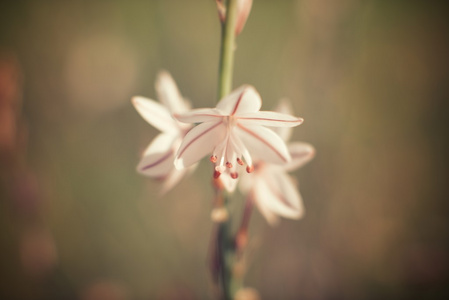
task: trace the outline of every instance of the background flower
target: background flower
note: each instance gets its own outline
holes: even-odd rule
[[[156,83],[156,90],[159,98],[163,105],[158,103],[153,100],[138,96],[132,98],[132,102],[139,113],[146,121],[162,132],[153,140],[143,153],[143,156],[137,167],[138,172],[145,175],[163,180],[162,193],[164,193],[173,187],[184,176],[188,169],[177,170],[174,166],[174,158],[182,139],[191,127],[190,125],[180,123],[173,118],[173,114],[185,112],[189,109],[190,105],[181,95],[174,81],[168,72],[163,71],[159,73]]]
[[[300,219],[304,214],[304,206],[302,198],[299,192],[299,187],[293,178],[287,175],[287,172],[291,172],[302,166],[313,158],[315,154],[315,150],[312,145],[301,142],[293,142],[287,144],[288,150],[291,157],[291,161],[280,164],[274,164],[264,161],[263,158],[256,157],[255,162],[254,174],[243,176],[240,182],[240,188],[249,201],[254,201],[259,210],[266,219],[272,225],[276,225],[279,220],[279,216],[292,219]],[[272,129],[277,132],[284,141],[287,143],[291,135],[291,128],[287,127],[279,127]],[[293,113],[288,101],[282,100],[275,110],[275,111],[287,114]]]

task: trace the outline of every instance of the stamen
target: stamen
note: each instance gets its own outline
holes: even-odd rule
[[[226,167],[228,168],[232,168],[233,167],[232,163],[228,162],[226,162]]]
[[[254,166],[252,165],[250,166],[249,164],[246,169],[247,172],[250,173],[254,171]]]
[[[239,165],[243,165],[245,163],[239,158],[237,158],[237,162]]]
[[[217,159],[217,156],[213,155],[210,157],[210,161],[213,163],[216,163]]]
[[[213,175],[214,179],[218,179],[221,174],[219,171],[215,170]]]
[[[231,178],[236,179],[238,178],[238,173],[236,172],[232,172],[234,173],[230,173]]]

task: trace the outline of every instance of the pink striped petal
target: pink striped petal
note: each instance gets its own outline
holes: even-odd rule
[[[138,96],[132,98],[132,102],[134,106],[140,115],[149,123],[156,128],[163,132],[178,132],[178,127],[176,121],[172,117],[169,111],[164,106],[157,102],[153,100]]]
[[[178,169],[188,167],[198,161],[213,150],[217,143],[225,137],[226,132],[226,128],[221,121],[217,122],[210,122],[202,123],[190,130],[184,138],[176,156],[175,162],[175,167]]]
[[[243,113],[247,113],[259,111],[262,103],[260,96],[253,86],[245,85],[235,90],[225,97],[217,104],[216,108],[223,112],[224,115],[238,115]]]
[[[188,111],[190,107],[189,103],[183,98],[179,91],[175,82],[170,74],[166,71],[160,71],[157,77],[155,86],[159,101],[168,109],[171,114],[178,113],[182,113]]]
[[[181,114],[175,114],[174,117],[179,121],[185,123],[193,123],[212,122],[217,121],[223,117],[217,109],[206,108],[203,108],[199,109],[193,109],[185,113]]]
[[[286,218],[295,219],[301,218],[304,214],[304,209],[302,200],[300,195],[292,181],[292,180],[288,175],[283,172],[268,172],[269,170],[264,174],[264,180],[258,180],[254,189],[255,200],[259,203],[257,204],[261,206],[275,214]]]
[[[137,171],[142,174],[147,176],[156,177],[165,177],[173,168],[174,154],[173,144],[176,140],[175,136],[168,134],[159,134],[147,148],[144,153],[142,158],[137,167]]]
[[[275,127],[294,127],[299,125],[303,122],[303,118],[298,118],[290,115],[276,112],[268,111],[261,111],[257,112],[240,114],[238,116],[238,122],[245,125],[255,125]]]
[[[292,159],[283,167],[287,172],[294,171],[308,162],[315,156],[315,150],[313,146],[307,143],[299,142],[294,142],[289,144],[288,145],[288,149]]]
[[[291,160],[287,147],[282,139],[270,129],[260,126],[243,126],[242,124],[238,124],[238,133],[240,137],[253,157],[257,157],[260,160],[277,164],[285,164]]]

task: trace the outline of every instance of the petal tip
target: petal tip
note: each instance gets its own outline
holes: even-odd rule
[[[181,170],[185,168],[186,167],[184,163],[183,158],[178,158],[177,156],[174,161],[174,165],[177,170]]]

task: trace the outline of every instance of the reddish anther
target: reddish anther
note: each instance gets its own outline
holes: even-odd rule
[[[210,161],[213,163],[216,163],[217,159],[217,157],[213,155],[210,157]]]
[[[243,165],[245,163],[239,158],[237,158],[237,162],[239,165]]]
[[[247,172],[250,173],[254,171],[254,166],[251,165],[251,166],[248,165],[246,169]]]
[[[226,167],[228,168],[232,168],[233,167],[232,163],[228,162],[226,162]]]
[[[219,171],[214,171],[213,177],[216,179],[218,179],[221,174]]]
[[[238,174],[239,173],[235,172],[230,174],[231,178],[236,179],[238,178]]]

